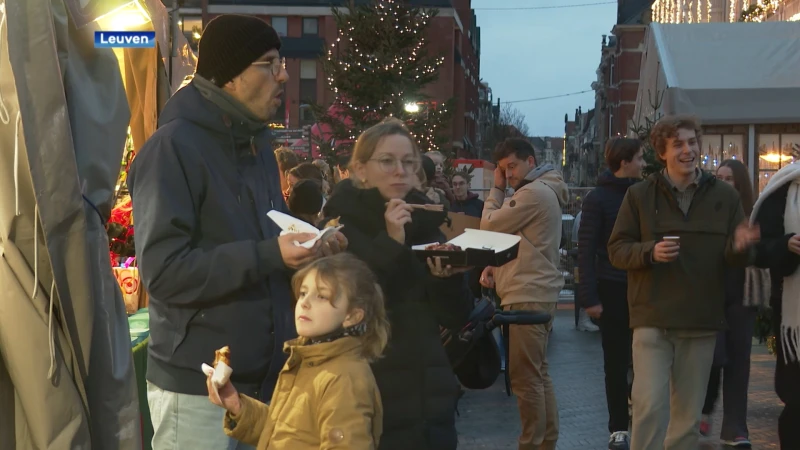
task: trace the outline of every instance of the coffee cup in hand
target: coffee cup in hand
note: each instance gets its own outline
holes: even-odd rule
[[[673,242],[679,245],[680,245],[680,237],[678,236],[665,236],[664,235],[663,240],[669,242]]]

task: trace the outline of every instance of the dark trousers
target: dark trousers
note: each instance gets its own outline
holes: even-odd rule
[[[631,384],[629,378],[629,373],[632,369],[632,332],[629,326],[629,315],[627,299],[627,283],[600,279],[598,283],[598,294],[603,308],[603,312],[599,321],[604,359],[605,385],[609,418],[609,433],[629,430],[629,417],[628,402]]]
[[[703,414],[712,414],[719,395],[720,385],[722,385],[723,405],[723,420],[720,432],[720,438],[724,440],[732,440],[738,437],[748,437],[747,420],[747,398],[749,382],[751,349],[757,311],[753,308],[740,305],[731,305],[726,310],[726,319],[728,323],[729,329],[722,333],[722,338],[718,340],[717,351],[723,355],[721,363],[712,367],[703,410]]]
[[[776,336],[777,356],[775,378],[775,386],[777,395],[784,404],[784,408],[778,420],[778,432],[781,450],[793,450],[800,449],[800,361],[786,362],[780,336]]]

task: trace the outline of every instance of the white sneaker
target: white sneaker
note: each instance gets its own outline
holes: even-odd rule
[[[629,433],[624,431],[619,431],[615,432],[610,436],[609,441],[608,450],[630,450]]]
[[[579,320],[577,327],[577,331],[596,332],[600,330],[598,326],[592,322],[590,317],[586,314],[585,310],[581,310]]]

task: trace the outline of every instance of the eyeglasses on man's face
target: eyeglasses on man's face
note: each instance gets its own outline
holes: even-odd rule
[[[257,61],[251,64],[254,66],[269,68],[274,76],[278,76],[282,71],[286,69],[286,60],[283,56],[282,58],[274,58],[268,61]]]
[[[386,173],[393,173],[398,169],[398,164],[402,165],[404,172],[409,173],[415,173],[419,170],[421,162],[418,158],[411,157],[400,160],[390,156],[381,156],[381,157],[370,159],[370,161],[376,162],[381,170]]]

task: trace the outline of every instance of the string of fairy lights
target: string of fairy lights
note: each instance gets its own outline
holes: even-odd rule
[[[715,21],[714,16],[721,8],[723,16],[727,11],[727,22],[734,22],[740,21],[749,22],[760,22],[764,21],[776,13],[785,4],[785,0],[655,0],[651,7],[653,21],[661,23],[702,23]]]
[[[419,14],[409,14],[409,8],[393,0],[377,2],[375,10],[377,21],[371,29],[365,29],[364,23],[355,24],[364,17],[351,14],[345,26],[341,27],[338,36],[328,49],[327,57],[331,70],[327,75],[327,85],[337,96],[337,106],[342,109],[342,116],[366,119],[390,115],[402,115],[410,94],[403,89],[403,82],[397,83],[398,90],[381,99],[384,103],[370,104],[354,104],[340,88],[345,83],[351,91],[353,87],[346,78],[367,75],[372,79],[397,78],[410,75],[416,83],[412,88],[417,88],[436,79],[439,69],[445,61],[444,57],[430,57],[425,53],[426,40],[423,33],[433,17],[425,10],[419,10]],[[434,107],[427,106],[423,112],[413,113],[411,117],[424,117],[424,127],[417,126],[412,122],[409,127],[423,150],[437,148],[436,138],[449,113],[445,104]],[[406,40],[413,45],[401,54],[388,55],[381,46],[388,36],[394,42]],[[355,140],[361,131],[352,126],[348,127],[349,140]]]

